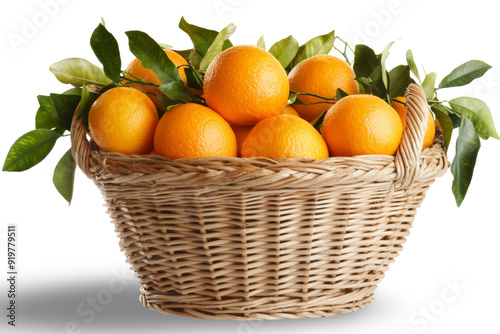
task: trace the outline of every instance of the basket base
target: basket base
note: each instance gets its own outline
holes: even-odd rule
[[[307,302],[288,303],[288,307],[274,307],[267,302],[267,306],[257,302],[257,306],[253,308],[247,307],[239,310],[234,307],[230,308],[226,305],[222,305],[218,307],[214,305],[204,308],[197,305],[178,305],[180,304],[173,305],[165,300],[165,296],[149,295],[143,290],[139,298],[140,302],[147,308],[165,314],[183,316],[201,319],[226,319],[247,321],[248,320],[266,320],[289,319],[327,317],[339,314],[353,312],[362,308],[373,302],[373,298],[376,286],[368,286],[334,297],[323,296]],[[163,299],[163,302],[148,302],[148,299]]]

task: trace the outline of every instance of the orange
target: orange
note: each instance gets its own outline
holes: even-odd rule
[[[329,156],[327,145],[319,133],[310,123],[299,117],[287,114],[282,114],[267,118],[259,122],[250,132],[242,145],[241,153],[242,157],[292,158],[298,158],[323,159]]]
[[[292,106],[288,105],[282,110],[281,114],[289,114],[297,116],[299,116],[299,114],[297,112]]]
[[[432,144],[434,139],[435,133],[435,123],[431,112],[429,110],[429,115],[427,121],[426,130],[423,143],[422,150],[429,148]],[[396,102],[392,102],[392,106],[397,112],[401,120],[403,125],[403,130],[406,125],[406,115],[407,107],[403,104]],[[406,103],[406,97],[398,97],[397,100]]]
[[[364,94],[345,96],[331,107],[325,116],[322,129],[323,135],[332,156],[351,156],[371,154],[394,155],[398,148],[401,138],[403,129],[401,121],[397,113],[388,103],[376,96]]]
[[[100,148],[105,151],[114,151],[126,154],[149,154],[153,149],[153,140],[154,134],[158,121],[158,114],[156,108],[147,95],[136,89],[128,87],[116,87],[105,92],[94,102],[89,111],[88,119],[90,136]]]
[[[231,124],[231,127],[236,135],[238,152],[238,156],[241,156],[241,147],[243,143],[243,142],[254,126],[252,125],[239,125]],[[299,116],[297,112],[291,106],[287,105],[282,111],[281,114],[288,114],[292,115]]]
[[[156,154],[172,159],[187,158],[214,157],[236,157],[237,153],[236,137],[229,124],[221,116],[211,109],[202,105],[194,103],[185,103],[165,112],[158,124],[154,137],[154,150]]]
[[[279,114],[287,104],[289,93],[289,85],[286,72],[274,56],[259,47],[246,45],[232,47],[218,54],[209,65],[204,76],[204,94],[207,105],[225,118],[230,123],[240,125],[254,125],[262,119]]]
[[[124,71],[132,75],[126,75],[127,78],[135,79],[134,77],[141,79],[147,82],[151,82],[160,85],[162,84],[154,72],[150,69],[144,67],[139,59],[135,58]],[[157,108],[164,110],[163,106],[158,99],[155,94],[165,95],[159,90],[159,88],[153,85],[146,85],[135,83],[131,86],[148,94],[148,96],[153,102]],[[165,52],[169,58],[177,67],[188,64],[184,58],[175,52],[170,50],[164,49]],[[187,82],[185,70],[181,68],[178,68],[179,74],[183,82],[187,87]]]
[[[323,97],[334,98],[338,87],[350,95],[359,94],[359,87],[355,77],[355,73],[348,63],[336,57],[329,55],[317,55],[306,59],[297,64],[290,72],[288,76],[290,84],[290,89],[299,92],[316,94]],[[293,106],[301,117],[311,122],[331,107],[332,103],[322,103],[307,105],[294,104]],[[323,100],[313,96],[299,95],[298,98],[305,103],[315,103]]]

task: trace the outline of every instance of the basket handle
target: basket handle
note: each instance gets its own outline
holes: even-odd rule
[[[87,177],[91,178],[90,168],[93,164],[90,155],[91,151],[91,147],[89,142],[87,138],[87,129],[82,119],[78,117],[80,109],[80,103],[75,111],[72,121],[70,134],[72,154],[75,161],[78,166]],[[90,92],[98,92],[101,87],[96,85],[88,85],[87,88]]]
[[[403,132],[401,142],[395,157],[396,178],[395,185],[396,188],[409,188],[417,178],[420,171],[420,156],[424,139],[429,111],[429,108],[424,90],[420,85],[413,83],[407,88],[406,95],[406,103],[407,109],[406,122],[406,126]]]

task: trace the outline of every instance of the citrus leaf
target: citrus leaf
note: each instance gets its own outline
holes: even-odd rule
[[[480,140],[475,130],[473,123],[468,118],[463,118],[456,144],[456,153],[451,166],[451,172],[454,177],[452,184],[452,189],[457,205],[460,206],[464,199],[472,179],[477,156],[481,145]]]
[[[348,96],[349,94],[344,91],[340,88],[337,88],[336,93],[336,100],[338,101],[344,97]]]
[[[53,101],[51,97],[47,96],[39,95],[37,98],[40,106],[36,114],[35,119],[35,128],[38,129],[43,128],[48,129],[52,129],[58,126],[58,115]]]
[[[353,69],[355,73],[357,78],[363,77],[367,78],[371,77],[375,69],[380,63],[380,59],[371,48],[367,46],[362,44],[355,45],[354,58]]]
[[[112,82],[105,74],[103,69],[82,58],[67,58],[51,65],[49,69],[61,83],[70,84],[76,87],[82,87],[84,82],[88,84],[91,83],[104,86]]]
[[[427,100],[431,100],[434,98],[436,89],[435,88],[435,84],[437,76],[437,73],[433,72],[432,72],[428,74],[427,74],[422,84],[422,87],[425,93],[426,97]]]
[[[160,46],[146,33],[139,31],[127,31],[126,34],[129,39],[129,47],[131,51],[141,62],[143,66],[154,71],[161,83],[165,83],[176,82],[183,83],[176,66],[174,64]]]
[[[18,138],[11,147],[8,153],[3,166],[3,171],[23,171],[31,168],[40,162],[49,154],[58,138],[61,137],[60,131],[45,129],[36,129],[25,134]]]
[[[99,96],[99,94],[95,93],[89,91],[86,86],[83,86],[82,90],[82,94],[80,104],[79,113],[76,118],[80,119],[80,117],[88,130],[88,115],[90,108],[95,101],[96,101]]]
[[[408,66],[409,66],[411,71],[415,76],[420,83],[421,81],[420,76],[418,70],[418,69],[414,61],[413,55],[411,50],[409,49],[408,49],[406,54],[406,58]]]
[[[93,33],[90,40],[90,44],[96,56],[103,66],[103,69],[106,76],[116,83],[120,82],[121,66],[121,61],[118,43],[114,36],[107,30],[103,24],[99,24]]]
[[[263,34],[258,40],[256,45],[260,48],[265,50],[266,48],[264,37]]]
[[[59,161],[54,170],[53,177],[53,183],[58,191],[66,200],[70,205],[72,198],[73,194],[74,180],[76,165],[70,148],[63,156]]]
[[[160,91],[164,93],[166,96],[172,100],[179,100],[185,102],[193,102],[196,96],[187,88],[185,87],[183,83],[175,82],[170,82],[165,84],[164,84],[159,87]]]
[[[440,105],[436,105],[431,108],[435,115],[441,127],[443,134],[444,142],[445,146],[445,150],[447,150],[451,141],[453,130],[454,128],[453,123],[451,119],[446,110],[445,108]]]
[[[393,98],[404,95],[405,92],[408,87],[413,81],[410,76],[410,66],[406,65],[399,65],[391,70],[389,73],[389,86],[390,102]]]
[[[330,33],[313,38],[301,46],[300,46],[298,51],[291,63],[292,67],[296,66],[299,62],[310,57],[321,54],[328,54],[332,49],[334,45],[335,37],[335,31],[331,31]]]
[[[297,41],[294,37],[290,35],[286,38],[279,41],[272,45],[269,51],[275,58],[279,61],[283,68],[286,68],[295,57],[299,49],[299,45]]]
[[[373,91],[371,86],[372,82],[371,78],[363,77],[357,77],[356,79],[360,85],[359,86],[360,90],[360,94],[372,94]]]
[[[470,119],[474,125],[476,131],[479,136],[484,139],[491,137],[498,139],[500,138],[495,128],[494,122],[489,108],[484,102],[476,98],[468,97],[459,97],[449,101],[449,103],[454,112],[463,117]]]
[[[179,28],[183,31],[187,33],[193,43],[196,53],[202,58],[205,56],[208,50],[213,43],[219,32],[212,30],[207,29],[193,25],[189,24],[182,16],[179,24]],[[227,39],[223,44],[222,51],[232,46],[232,43]]]
[[[200,65],[200,70],[205,71],[211,62],[215,57],[218,54],[222,51],[225,41],[235,32],[236,28],[235,24],[230,24],[222,30],[216,37],[210,46],[206,53],[201,60]]]
[[[75,95],[53,94],[53,93],[49,95],[53,102],[55,109],[57,113],[57,120],[58,126],[62,127],[69,131],[71,127],[73,116],[77,107],[82,97]]]
[[[203,90],[203,80],[199,74],[194,68],[190,66],[191,67],[184,67],[186,77],[187,81],[189,87],[194,89]]]
[[[393,41],[386,46],[381,55],[380,63],[381,67],[381,70],[382,80],[387,93],[387,102],[389,102],[390,104],[391,99],[389,93],[388,95],[389,89],[389,82],[388,71],[387,73],[385,62],[388,57],[390,49],[395,42],[396,41]]]
[[[72,88],[70,89],[69,89],[62,93],[62,94],[67,95],[74,95],[81,96],[82,92],[82,88]]]
[[[439,88],[444,88],[461,86],[465,85],[478,78],[485,74],[491,67],[491,66],[482,61],[478,60],[471,60],[457,67],[440,82]]]
[[[322,112],[320,116],[319,116],[314,120],[311,123],[316,130],[321,134],[322,134],[322,128],[324,120],[325,117],[328,111],[327,109],[326,111]]]
[[[158,43],[158,44],[162,49],[166,49],[170,50],[174,47],[173,46],[168,44],[162,43]]]

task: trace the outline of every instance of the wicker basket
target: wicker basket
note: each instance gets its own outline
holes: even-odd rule
[[[444,174],[449,165],[442,143],[439,126],[434,146],[421,152],[428,108],[422,88],[413,83],[407,90],[408,119],[400,147],[395,157],[376,155],[351,157],[334,157],[318,161],[305,159],[213,158],[169,160],[158,156],[133,156],[101,151],[87,140],[85,127],[81,120],[74,120],[71,133],[73,154],[78,166],[101,190],[120,239],[120,246],[140,282],[142,304],[148,308],[163,313],[203,318],[240,320],[321,317],[358,310],[371,302],[377,285],[405,242],[417,209],[434,179]]]

